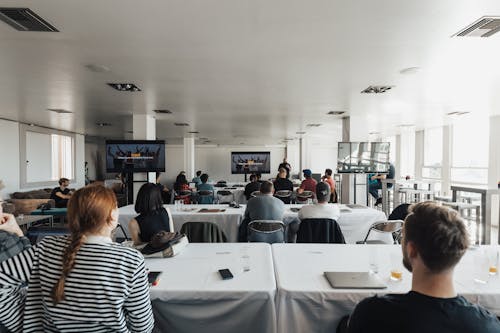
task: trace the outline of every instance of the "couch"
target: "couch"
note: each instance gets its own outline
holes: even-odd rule
[[[34,210],[38,208],[42,204],[50,203],[51,207],[55,207],[55,201],[52,199],[50,199],[52,188],[48,188],[44,189],[34,190],[23,192],[15,192],[11,194],[11,198],[6,202],[14,206],[13,214],[17,216],[20,214],[30,214]]]

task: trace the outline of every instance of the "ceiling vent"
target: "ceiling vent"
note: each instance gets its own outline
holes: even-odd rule
[[[112,124],[107,122],[97,122],[96,125],[100,127],[108,127],[112,126]]]
[[[330,111],[326,114],[331,115],[341,115],[345,113],[345,111]]]
[[[452,112],[447,113],[448,116],[459,116],[471,113],[467,111],[454,111]]]
[[[394,87],[392,86],[370,86],[360,92],[370,94],[372,93],[377,94],[384,93],[388,91]]]
[[[190,134],[199,134],[199,131],[191,131],[187,132]]]
[[[484,16],[473,23],[464,29],[460,31],[451,37],[490,37],[494,34],[500,31],[500,17],[495,17],[489,16],[491,17]]]
[[[175,126],[183,127],[188,126],[190,125],[187,123],[174,123]]]
[[[306,134],[306,132],[304,131],[297,131],[296,134],[301,135]]]
[[[63,114],[72,114],[73,112],[68,110],[62,109],[53,109],[49,108],[48,110],[47,108],[47,111],[56,112],[54,113]]]
[[[126,92],[135,92],[140,91],[142,90],[135,85],[136,84],[130,83],[108,83],[108,85],[115,89],[119,91]]]
[[[310,123],[312,124],[308,124],[305,126],[310,127],[319,127],[322,125],[318,123]]]
[[[172,114],[172,111],[164,109],[157,109],[152,111],[155,112],[157,114]]]
[[[56,28],[28,8],[0,8],[0,19],[11,26],[15,29],[19,31],[28,31],[51,32],[59,32]]]

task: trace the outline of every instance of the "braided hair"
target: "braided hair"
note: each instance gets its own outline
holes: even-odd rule
[[[96,233],[104,226],[112,221],[111,213],[117,207],[117,203],[115,195],[112,190],[106,188],[100,185],[94,186],[88,186],[78,190],[71,197],[68,204],[68,214],[69,228],[71,235],[67,246],[64,251],[62,261],[62,271],[59,279],[52,289],[52,296],[54,304],[61,302],[64,298],[64,292],[65,282],[71,271],[74,268],[77,254],[84,242],[84,236],[89,233]]]

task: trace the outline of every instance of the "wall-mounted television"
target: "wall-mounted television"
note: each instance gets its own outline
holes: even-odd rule
[[[250,174],[255,173],[270,174],[270,152],[231,152],[231,174]]]
[[[389,164],[390,142],[338,142],[338,160],[337,165],[338,173],[388,173],[389,169]]]
[[[129,173],[140,172],[165,172],[165,141],[161,140],[106,140],[106,168],[107,172],[125,172]]]

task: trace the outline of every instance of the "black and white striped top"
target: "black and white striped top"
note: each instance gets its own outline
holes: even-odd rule
[[[153,318],[149,294],[149,289],[143,256],[137,251],[111,242],[110,238],[90,236],[77,253],[74,267],[67,277],[64,290],[66,298],[56,305],[52,302],[51,291],[58,280],[62,269],[62,256],[69,239],[66,235],[61,237],[46,237],[37,245],[0,264],[0,322],[12,332],[151,332],[153,328]]]

